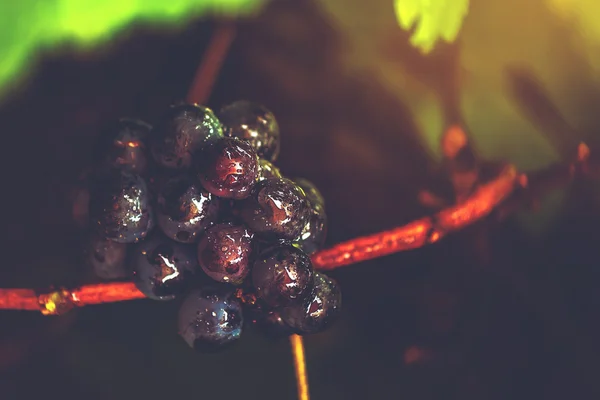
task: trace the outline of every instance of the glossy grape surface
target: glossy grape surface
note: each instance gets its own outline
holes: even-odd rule
[[[90,199],[90,219],[98,234],[102,237],[122,243],[133,243],[145,238],[154,226],[154,217],[148,189],[144,179],[137,175],[124,172],[113,172],[106,176],[99,177],[95,180]]]
[[[158,195],[156,212],[158,224],[164,233],[171,239],[184,243],[192,243],[198,240],[200,234],[217,220],[219,211],[219,199],[204,189],[199,183],[187,176],[179,176],[168,180]]]
[[[254,150],[247,142],[232,138],[226,138],[213,141],[200,152],[197,157],[197,176],[204,187],[210,192],[218,197],[234,199],[242,199],[247,197],[256,184],[258,177],[258,159]]]
[[[259,297],[268,305],[274,307],[279,307],[301,302],[305,297],[309,295],[314,285],[312,264],[310,259],[302,250],[287,244],[282,244],[270,248],[262,252],[257,258],[253,265],[252,274],[252,283]]]
[[[313,183],[303,178],[295,179],[296,184],[304,190],[310,206],[310,210],[308,220],[301,233],[295,242],[303,251],[310,255],[323,248],[325,242],[327,231],[327,217],[325,211],[324,201],[322,195]]]
[[[266,239],[283,239],[294,240],[299,236],[307,223],[310,212],[310,206],[302,190],[291,180],[271,178],[259,182],[251,196],[240,205],[241,216],[250,229],[260,236]]]
[[[316,272],[314,275],[315,284],[311,293],[302,303],[289,306],[283,309],[281,313],[282,320],[299,334],[312,334],[320,332],[324,330],[333,322],[337,319],[341,310],[342,300],[340,287],[336,281],[322,273]]]
[[[223,124],[224,128],[224,134],[230,137],[234,137],[248,141],[256,151],[258,156],[272,162],[276,160],[279,154],[280,146],[280,136],[278,124],[272,112],[260,105],[252,102],[242,100],[233,103],[222,108],[218,114],[219,118]]]
[[[281,178],[283,177],[278,167],[277,167],[272,163],[264,159],[259,159],[259,173],[258,180],[260,181],[271,178]]]
[[[167,168],[174,169],[183,169],[191,166],[193,154],[212,140],[224,137],[221,123],[209,108],[191,104],[172,105],[153,130],[150,141],[152,154],[157,163]]]
[[[170,240],[161,234],[155,234],[152,238],[137,245],[133,251],[132,261],[134,276],[134,281],[139,290],[151,299],[160,300],[170,300],[183,293],[192,274],[196,271],[198,267],[193,248]]]
[[[191,291],[186,297],[181,306],[178,317],[178,327],[180,335],[190,347],[200,351],[215,351],[233,343],[239,339],[242,332],[243,322],[242,305],[230,292],[220,288],[205,287]]]
[[[304,178],[295,178],[293,181],[303,190],[309,202],[316,208],[325,208],[325,202],[323,196],[314,183]]]
[[[252,242],[253,234],[244,227],[230,223],[222,223],[209,228],[202,236],[198,245],[198,261],[203,271],[210,277],[216,281],[233,284],[241,284],[248,274],[250,270],[250,257],[252,253]]]
[[[293,242],[297,245],[305,252],[309,255],[313,254],[323,248],[326,239],[327,229],[327,218],[323,208],[321,211],[313,210],[310,215],[307,223],[298,238]]]

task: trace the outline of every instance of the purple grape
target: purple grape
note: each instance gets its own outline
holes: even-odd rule
[[[216,281],[237,285],[241,284],[248,274],[250,270],[250,258],[252,251],[252,233],[242,226],[231,224],[233,223],[222,223],[209,228],[202,236],[198,245],[198,258],[200,266],[207,275]]]
[[[223,124],[225,136],[234,137],[248,141],[256,151],[258,156],[272,162],[276,160],[278,156],[280,148],[280,136],[278,124],[273,114],[266,108],[258,104],[242,100],[223,107],[219,113],[219,118]]]
[[[134,273],[134,281],[138,289],[148,297],[157,300],[172,300],[186,289],[188,280],[198,267],[193,248],[170,240],[162,235],[158,234],[148,240],[141,243],[133,250],[132,262]]]
[[[308,220],[301,233],[295,241],[298,246],[309,255],[314,253],[322,248],[325,242],[327,231],[327,218],[325,210],[323,197],[316,187],[308,180],[300,178],[295,180],[296,184],[302,188],[308,200],[311,209]]]
[[[217,220],[219,209],[219,199],[207,191],[198,183],[186,176],[179,176],[168,180],[158,195],[156,212],[158,224],[164,233],[171,239],[184,243],[194,243],[205,229],[209,227]]]
[[[258,178],[258,159],[254,150],[247,142],[232,138],[226,138],[210,142],[197,156],[197,171],[199,180],[207,190],[218,197],[236,199],[246,198],[254,187]]]
[[[318,208],[325,208],[325,203],[324,199],[322,195],[316,186],[310,181],[304,178],[295,178],[293,181],[304,191],[306,197],[313,207]]]
[[[243,324],[242,305],[231,293],[221,288],[206,287],[194,290],[187,295],[180,308],[178,318],[178,325],[179,333],[189,346],[200,351],[213,351],[218,350],[237,341],[241,336]]]
[[[264,251],[259,255],[253,265],[252,274],[252,283],[259,297],[268,305],[272,307],[279,307],[301,302],[311,292],[313,285],[313,268],[310,258],[301,250],[291,245],[285,244],[279,244]]]
[[[135,174],[144,175],[147,171],[148,163],[147,142],[149,134],[152,128],[149,124],[135,119],[123,118],[113,125],[107,131],[100,135],[98,143],[95,149],[95,156],[98,166],[101,170],[112,169],[116,169]]]
[[[259,159],[259,171],[258,180],[260,181],[271,178],[281,178],[283,177],[278,167],[277,167],[272,163],[264,159]]]
[[[259,182],[251,196],[242,203],[240,207],[241,217],[251,230],[264,239],[283,239],[294,240],[299,236],[307,223],[310,211],[310,206],[302,190],[293,182],[287,179],[270,178]]]
[[[91,193],[90,204],[90,218],[99,235],[105,238],[122,243],[133,243],[145,238],[154,226],[153,211],[150,203],[149,192],[145,182],[140,176],[124,172],[113,172],[95,180],[95,184]]]
[[[167,112],[153,130],[151,134],[151,146],[152,154],[157,163],[164,167],[171,169],[181,169],[190,167],[192,163],[192,155],[211,140],[223,137],[222,125],[210,109],[202,106],[189,104],[172,105]]]
[[[313,254],[323,248],[325,242],[327,231],[327,216],[322,208],[318,212],[317,209],[313,209],[307,223],[299,236],[294,242],[298,246],[306,253],[309,255]]]
[[[285,308],[281,312],[281,319],[298,334],[312,334],[320,332],[324,330],[338,318],[341,308],[342,300],[340,287],[335,280],[317,271],[314,275],[315,285],[310,295],[301,304],[294,304]]]

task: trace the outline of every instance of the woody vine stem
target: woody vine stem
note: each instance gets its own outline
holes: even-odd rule
[[[574,146],[575,152],[570,160],[530,174],[519,173],[513,165],[504,165],[496,176],[487,182],[479,185],[463,200],[434,214],[390,230],[350,240],[318,252],[311,257],[316,270],[330,270],[404,251],[411,250],[435,243],[446,236],[493,214],[498,218],[503,218],[523,204],[534,200],[552,188],[564,186],[578,177],[600,177],[600,162],[591,158],[589,146],[581,142]],[[113,282],[83,286],[73,289],[60,288],[39,292],[32,289],[0,289],[0,309],[27,310],[39,311],[45,315],[61,315],[75,307],[146,298],[131,282]],[[187,99],[190,103],[205,103],[209,96],[213,85],[235,35],[235,26],[229,21],[217,27],[192,83]],[[302,336],[292,335],[290,339],[297,382],[299,400],[309,400],[309,394]],[[453,127],[445,134],[460,134],[465,134],[459,127]],[[466,148],[466,141],[460,145]]]

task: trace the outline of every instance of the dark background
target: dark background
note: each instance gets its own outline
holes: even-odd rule
[[[332,275],[342,284],[345,304],[342,319],[329,331],[306,339],[309,377],[313,399],[585,399],[599,396],[598,291],[598,210],[593,186],[582,181],[568,188],[563,213],[537,238],[525,234],[515,220],[483,221],[432,246],[336,270]],[[242,97],[264,103],[277,115],[284,136],[279,165],[287,176],[303,176],[315,182],[324,195],[330,220],[329,245],[361,235],[395,227],[432,211],[418,203],[417,192],[428,185],[448,196],[446,185],[431,173],[437,166],[423,146],[407,108],[368,75],[341,76],[338,37],[317,9],[305,1],[278,2],[256,20],[239,24],[238,34],[208,103],[215,108]],[[26,87],[10,96],[0,107],[2,205],[0,287],[44,287],[54,284],[74,285],[92,280],[78,259],[79,231],[71,224],[69,194],[78,174],[89,159],[91,140],[104,122],[123,116],[137,116],[152,121],[167,105],[184,98],[215,25],[210,22],[200,22],[176,33],[157,33],[145,27],[136,28],[109,50],[83,55],[66,50],[45,57]],[[175,332],[176,305],[144,300],[82,308],[60,318],[45,318],[36,313],[4,312],[0,313],[0,399],[164,399],[169,398],[228,399],[294,399],[296,390],[288,342],[271,343],[255,332],[247,332],[238,346],[222,354],[202,355],[193,353]]]

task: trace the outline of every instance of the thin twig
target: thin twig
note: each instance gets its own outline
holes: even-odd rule
[[[302,336],[296,335],[295,334],[290,336],[290,343],[294,360],[294,364],[297,386],[298,396],[298,400],[310,400],[307,372],[306,371],[305,350]]]
[[[519,181],[515,167],[508,165],[495,180],[481,186],[464,202],[447,208],[432,216],[419,219],[401,227],[367,236],[353,239],[317,253],[313,257],[313,263],[317,269],[329,270],[399,252],[415,249],[438,241],[449,233],[459,230],[483,218],[488,215],[513,192]]]
[[[316,270],[330,270],[392,254],[422,247],[436,242],[451,233],[459,230],[480,220],[494,212],[497,218],[504,217],[532,198],[542,196],[554,187],[566,185],[579,175],[594,177],[600,177],[600,160],[589,160],[589,148],[581,142],[575,161],[571,164],[552,166],[542,171],[527,174],[518,174],[514,166],[507,165],[494,180],[479,186],[475,192],[464,202],[444,209],[432,216],[428,216],[391,230],[352,239],[316,253],[311,257]],[[0,289],[0,309],[34,309],[49,314],[60,314],[64,308],[54,306],[52,302],[65,305],[64,310],[68,309],[67,305],[80,306],[144,298],[132,282],[115,282],[83,286],[71,291],[64,289],[38,295],[29,289]],[[33,307],[37,300],[39,307]]]
[[[211,92],[219,72],[226,56],[235,36],[235,26],[231,23],[224,23],[215,30],[205,57],[197,69],[193,83],[187,97],[187,101],[191,103],[203,103],[207,101]],[[294,365],[297,384],[298,396],[298,400],[310,400],[309,395],[303,339],[298,335],[291,335],[290,340],[291,349],[294,359]],[[129,286],[121,287],[116,298],[121,299],[121,295],[137,291],[134,287]],[[103,301],[102,293],[94,291],[95,296],[92,297],[88,296],[88,301]],[[80,301],[82,296],[74,296]]]
[[[205,103],[208,99],[223,63],[228,53],[230,47],[235,37],[236,29],[233,22],[224,22],[215,29],[207,50],[197,70],[193,81],[187,96],[187,101],[191,103]]]

